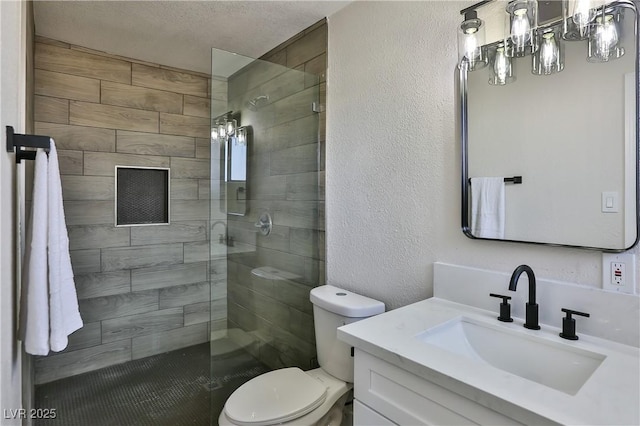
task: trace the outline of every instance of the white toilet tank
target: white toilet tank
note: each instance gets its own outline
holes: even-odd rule
[[[363,296],[329,285],[325,285],[311,289],[310,298],[313,305],[317,355],[319,364],[326,372],[339,379],[353,383],[353,359],[351,355],[351,347],[337,339],[337,328],[350,323],[385,312],[385,307],[382,302]]]

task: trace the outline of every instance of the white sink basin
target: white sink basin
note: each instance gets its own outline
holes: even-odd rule
[[[465,357],[488,364],[499,369],[566,393],[574,396],[606,357],[604,355],[573,347],[569,345],[535,337],[523,331],[513,330],[502,326],[483,323],[461,316],[417,335],[416,338],[426,343]]]

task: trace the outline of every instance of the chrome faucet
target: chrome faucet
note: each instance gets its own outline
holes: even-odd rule
[[[517,282],[520,276],[523,272],[526,272],[529,283],[529,300],[526,304],[526,311],[524,328],[536,330],[540,329],[538,321],[538,305],[536,302],[536,284],[534,272],[528,265],[519,265],[514,271],[511,277],[509,285],[509,290],[516,291]]]

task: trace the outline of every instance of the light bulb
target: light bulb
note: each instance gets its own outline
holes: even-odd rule
[[[527,8],[521,8],[513,11],[513,16],[511,26],[511,39],[515,45],[518,49],[522,49],[530,39],[530,33],[531,27],[527,13]]]
[[[596,10],[592,6],[592,0],[575,0],[574,5],[572,18],[575,24],[581,29],[585,27],[591,22],[593,21],[596,15]]]
[[[218,138],[218,130],[217,125],[211,129],[211,139],[215,140],[216,139]]]
[[[478,44],[477,39],[475,35],[477,32],[476,28],[471,27],[464,30],[466,35],[465,40],[465,46],[464,48],[466,57],[472,64],[475,59],[477,55],[475,50],[478,48]]]
[[[550,73],[552,68],[556,64],[558,57],[558,46],[555,39],[553,31],[543,35],[543,40],[542,44],[540,48],[540,61],[543,69],[545,73]]]
[[[500,85],[506,84],[506,79],[509,66],[507,58],[503,47],[498,47],[496,50],[496,54],[494,62],[494,73],[497,79],[496,83]]]
[[[221,138],[225,138],[226,134],[226,129],[224,124],[219,124],[218,127],[218,136]]]
[[[234,121],[236,120],[231,120],[226,122],[226,133],[229,135],[233,135],[235,131],[235,126]]]
[[[615,47],[618,42],[618,36],[616,27],[612,15],[605,15],[604,22],[601,16],[596,17],[596,21],[598,25],[596,31],[596,42],[601,56],[608,57],[612,48]]]

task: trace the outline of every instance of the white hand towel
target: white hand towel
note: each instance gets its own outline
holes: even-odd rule
[[[503,239],[505,226],[505,186],[503,177],[482,177],[478,178],[471,178],[471,231],[474,236],[480,238],[484,238]]]
[[[63,206],[62,189],[56,148],[53,138],[50,142],[48,176],[48,252],[49,274],[49,300],[50,342],[51,350],[58,352],[66,348],[69,335],[83,326],[79,311],[77,296],[69,251],[69,242]]]
[[[50,349],[49,340],[49,304],[47,258],[48,193],[47,188],[48,165],[47,156],[43,149],[38,149],[35,160],[32,205],[27,233],[22,278],[22,302],[20,316],[20,334],[25,346],[25,352],[35,355],[47,355]]]

